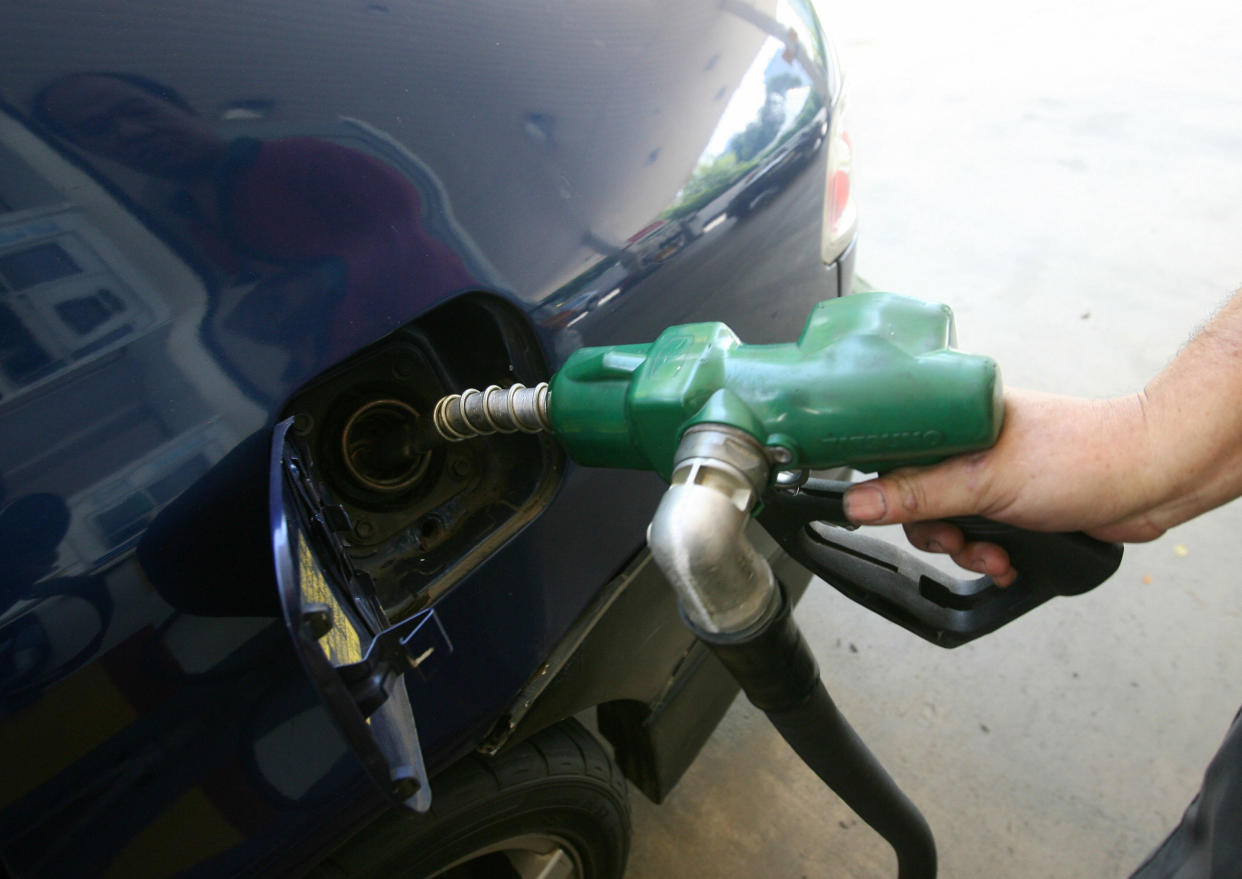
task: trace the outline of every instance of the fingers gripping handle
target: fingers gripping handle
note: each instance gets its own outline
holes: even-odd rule
[[[982,541],[997,544],[1006,550],[1019,576],[1014,585],[1021,585],[1025,590],[1046,592],[1048,596],[1082,594],[1101,584],[1117,570],[1123,554],[1122,545],[1099,541],[1081,532],[1039,532],[1016,527],[978,516],[950,518],[946,520],[960,529],[967,541]],[[1005,589],[996,588],[1001,592],[1010,592],[1012,587]]]
[[[1048,533],[1025,530],[978,517],[952,519],[969,541],[982,540],[1005,547],[1019,576],[1007,589],[996,586],[988,577],[956,579],[906,551],[878,539],[832,527],[827,522],[846,523],[841,501],[849,483],[812,479],[796,493],[770,492],[758,520],[794,559],[852,599],[939,646],[954,647],[991,632],[1055,596],[1079,594],[1097,586],[1117,570],[1123,552],[1120,545],[1100,542],[1080,533]]]

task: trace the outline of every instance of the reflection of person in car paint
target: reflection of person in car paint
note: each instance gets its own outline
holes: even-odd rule
[[[174,182],[180,187],[175,207],[185,216],[197,243],[230,285],[255,285],[229,319],[228,326],[248,336],[284,347],[294,355],[291,371],[300,375],[317,363],[332,363],[414,316],[423,304],[467,285],[470,278],[456,255],[422,228],[420,195],[405,177],[376,158],[318,138],[291,137],[267,141],[244,138],[227,141],[174,90],[142,76],[113,73],[79,73],[60,78],[42,90],[33,103],[36,118],[83,149],[140,172]]]

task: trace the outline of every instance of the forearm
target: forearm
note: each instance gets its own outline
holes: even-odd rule
[[[1147,467],[1157,488],[1152,508],[1147,513],[1153,523],[1164,530],[1242,495],[1242,291],[1238,292],[1149,384],[1140,397],[1143,402],[1150,448]]]

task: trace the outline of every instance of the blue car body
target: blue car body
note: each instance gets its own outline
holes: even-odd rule
[[[573,467],[546,439],[494,437],[477,452],[440,451],[394,465],[371,445],[373,430],[460,386],[544,380],[579,345],[650,341],[668,324],[722,319],[749,343],[793,340],[813,304],[849,288],[853,233],[825,254],[830,127],[839,109],[840,78],[813,13],[805,2],[562,3],[504,2],[167,4],[49,0],[0,12],[0,737],[0,857],[13,876],[264,875],[304,869],[399,799],[421,808],[445,766],[589,706],[658,691],[689,650],[670,604],[612,633],[612,663],[633,667],[592,684],[565,677],[553,700],[545,683],[573,664],[638,559],[662,483],[652,474]],[[403,679],[366,662],[369,639],[386,629],[412,660]],[[742,216],[728,210],[781,155],[780,171]]]

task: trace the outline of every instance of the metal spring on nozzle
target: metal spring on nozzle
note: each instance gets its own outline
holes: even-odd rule
[[[547,382],[529,388],[519,383],[505,389],[493,384],[482,391],[471,389],[439,399],[433,410],[433,423],[437,432],[443,439],[453,442],[498,433],[535,433],[552,430],[548,415],[549,390]]]

